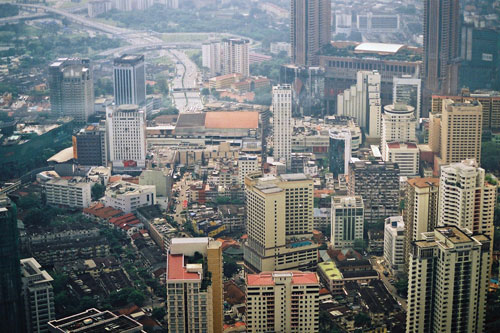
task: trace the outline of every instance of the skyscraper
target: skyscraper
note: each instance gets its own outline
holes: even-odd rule
[[[389,105],[384,106],[384,112],[382,116],[381,150],[384,157],[387,149],[386,145],[391,142],[406,143],[410,142],[415,144],[416,140],[416,134],[417,120],[414,115],[414,107],[400,103]]]
[[[17,225],[17,210],[15,205],[5,196],[0,196],[0,226],[2,231],[0,234],[0,320],[4,328],[8,328],[8,331],[14,333],[23,333],[25,318],[23,318],[23,311],[21,291],[21,277],[18,245],[19,241],[19,237]]]
[[[343,175],[348,174],[348,166],[351,159],[352,153],[352,137],[351,132],[348,128],[344,129],[339,129],[335,128],[329,130],[329,146],[328,150],[329,158],[329,170],[333,175],[334,177],[338,177],[338,175]]]
[[[92,68],[88,59],[70,58],[60,58],[49,66],[49,77],[48,81],[50,90],[51,109],[53,113],[59,116],[68,116],[73,117],[76,122],[85,123],[90,115],[94,114],[94,97]]]
[[[146,121],[144,111],[140,110],[137,105],[121,105],[117,107],[110,108],[106,111],[107,133],[108,133],[110,162],[111,161],[114,167],[123,168],[131,167],[134,168],[144,168],[146,157]]]
[[[376,71],[357,71],[357,83],[338,95],[337,104],[337,114],[356,118],[357,122],[367,136],[371,138],[380,138],[381,132],[381,109],[382,109],[380,93],[381,85],[381,75]]]
[[[221,46],[221,57],[220,62],[221,70],[223,75],[227,74],[238,73],[242,74],[244,76],[249,76],[249,40],[245,39],[235,38],[230,38],[228,39],[223,39]],[[214,46],[214,53],[218,49]],[[217,62],[215,62],[213,66],[217,66]]]
[[[405,228],[402,216],[393,216],[385,219],[384,234],[384,258],[387,264],[393,275],[395,275],[400,272],[403,272],[404,266],[404,248]]]
[[[167,265],[167,275],[166,279],[168,304],[167,309],[168,326],[169,332],[223,332],[223,307],[222,260],[221,242],[205,237],[198,238],[173,238],[168,254]]]
[[[221,40],[211,40],[202,44],[202,65],[210,70],[210,77],[218,76],[221,72]]]
[[[252,333],[265,332],[297,332],[319,332],[319,292],[320,286],[318,276],[312,272],[288,271],[290,272],[269,272],[247,275],[246,305],[247,313],[247,330]]]
[[[436,227],[433,232],[425,233],[422,240],[415,241],[412,245],[410,253],[408,296],[408,307],[406,323],[406,333],[449,332],[484,332],[486,297],[489,278],[490,256],[490,238],[482,234],[473,234],[468,230],[452,226]]]
[[[259,173],[248,174],[245,180],[247,207],[247,229],[248,239],[243,247],[245,265],[249,271],[257,272],[313,268],[317,262],[317,250],[318,246],[313,240],[313,180],[302,174],[284,174],[278,177],[266,177]]]
[[[115,101],[115,105],[130,104],[142,105],[146,99],[146,83],[144,59],[144,55],[130,55],[126,54],[114,59],[113,68],[113,84]]]
[[[292,93],[290,85],[279,85],[273,87],[272,94],[273,124],[273,155],[275,160],[282,161],[286,164],[286,169],[290,171],[291,163],[291,146],[292,124],[292,120],[291,116],[292,110]]]
[[[291,32],[291,39],[292,62],[297,65],[314,66],[319,64],[319,53],[322,47],[330,43],[331,39],[331,0],[291,0],[291,6],[290,13],[291,20],[290,24]]]
[[[424,21],[423,25],[424,37],[424,66],[423,73],[425,88],[427,92],[426,96],[429,97],[433,94],[453,95],[457,93],[458,87],[459,45],[459,27],[460,23],[459,8],[459,0],[424,0]]]
[[[332,247],[336,248],[353,247],[355,240],[363,240],[364,214],[363,198],[360,196],[333,196],[331,202],[331,241]]]
[[[40,264],[33,258],[26,258],[21,260],[21,268],[23,287],[23,292],[25,308],[26,321],[29,332],[38,333],[47,332],[48,328],[48,321],[55,320],[54,296],[52,284],[53,279],[45,270],[41,270]]]
[[[393,104],[399,103],[403,103],[413,107],[415,111],[415,118],[418,119],[421,117],[421,79],[412,77],[411,75],[404,75],[401,77],[393,77]]]

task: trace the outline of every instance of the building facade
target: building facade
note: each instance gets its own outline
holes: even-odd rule
[[[422,99],[421,86],[421,79],[415,78],[410,75],[404,75],[400,77],[394,77],[393,82],[393,104],[399,103],[403,103],[410,106],[414,108],[415,112],[414,113],[416,119],[418,120],[421,116],[421,103]]]
[[[292,94],[290,85],[273,86],[272,95],[273,123],[273,155],[275,160],[284,162],[288,171],[291,167],[291,154],[292,128]]]
[[[381,147],[382,157],[386,160],[388,154],[387,149],[388,149],[387,144],[392,143],[417,143],[416,136],[417,120],[414,114],[414,107],[405,104],[398,103],[384,106],[384,112],[382,116]]]
[[[333,196],[331,202],[331,243],[332,247],[336,248],[353,247],[356,240],[362,240],[364,236],[363,232],[364,224],[364,211],[363,198],[360,196]]]
[[[333,175],[334,177],[338,177],[338,175],[343,175],[348,174],[348,168],[352,155],[351,140],[352,142],[351,130],[347,129],[329,129],[329,147],[328,151],[329,157],[329,170]]]
[[[247,330],[252,333],[263,332],[319,332],[319,281],[316,273],[310,272],[286,271],[288,272],[269,272],[258,274],[247,274],[246,306],[247,312]]]
[[[75,177],[71,179],[56,178],[49,180],[42,185],[46,196],[46,200],[47,204],[57,206],[63,206],[73,208],[86,208],[90,206],[92,200],[91,197],[91,190],[93,183],[88,179],[79,177]]]
[[[394,142],[390,143],[386,143],[384,147],[385,147],[384,152],[382,156],[383,160],[397,164],[399,168],[401,176],[413,177],[419,174],[419,167],[420,157],[419,150],[418,146],[414,143],[401,143]]]
[[[405,228],[403,218],[402,216],[394,216],[385,219],[384,234],[384,259],[388,267],[391,271],[393,275],[404,272],[404,248]]]
[[[116,106],[128,104],[142,105],[146,99],[146,80],[144,59],[144,55],[137,55],[125,54],[120,57],[114,59],[113,66],[113,83],[115,102]]]
[[[48,332],[48,321],[55,320],[54,294],[52,285],[53,279],[45,270],[41,270],[41,265],[33,258],[21,259],[21,270],[26,320],[28,331],[36,333]]]
[[[246,175],[250,173],[259,171],[260,170],[260,166],[259,162],[258,157],[257,155],[239,155],[238,160],[238,183],[243,186]]]
[[[222,75],[237,73],[242,74],[244,77],[249,76],[249,40],[245,39],[233,38],[228,39],[223,39],[221,45],[221,71]]]
[[[78,163],[78,164],[86,166],[107,166],[107,138],[105,124],[101,125],[89,125],[78,132],[73,138],[73,145],[74,157]]]
[[[134,212],[139,207],[154,205],[156,202],[156,187],[153,185],[140,185],[123,181],[119,181],[114,183],[106,189],[104,200],[105,206],[112,207],[120,210],[126,213]]]
[[[422,240],[417,241],[412,244],[410,255],[408,297],[408,307],[406,323],[406,333],[421,332],[484,332],[486,297],[489,278],[490,256],[490,238],[481,234],[473,234],[469,231],[452,226],[436,227],[433,232],[425,233]]]

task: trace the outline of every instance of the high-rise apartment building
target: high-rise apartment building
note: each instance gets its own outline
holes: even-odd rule
[[[223,75],[227,74],[238,73],[244,76],[249,76],[249,40],[245,39],[235,38],[231,38],[227,39],[223,39],[221,45],[221,71]]]
[[[107,166],[107,140],[105,124],[99,125],[89,125],[79,131],[73,138],[73,147],[74,157],[78,164],[86,166]]]
[[[359,160],[349,164],[348,187],[348,195],[352,196],[357,195],[363,198],[365,213],[365,220],[371,223],[374,223],[390,216],[395,216],[399,214],[399,180],[400,174],[398,165],[391,162]]]
[[[247,275],[246,305],[247,313],[247,330],[252,333],[263,332],[312,332],[319,332],[319,292],[320,286],[318,276],[312,272],[286,271],[288,272],[269,272]]]
[[[464,332],[484,332],[486,297],[489,278],[490,256],[490,238],[482,234],[473,234],[468,230],[452,226],[436,227],[433,232],[425,233],[422,240],[415,241],[412,245],[410,253],[409,276],[406,328],[406,333],[429,332],[443,332],[447,333]]]
[[[202,65],[210,70],[210,77],[218,76],[221,72],[221,40],[211,40],[202,44]]]
[[[443,100],[443,109],[441,118],[440,135],[440,152],[441,164],[458,163],[464,160],[471,159],[475,159],[477,163],[480,163],[481,151],[482,121],[482,106],[478,102],[464,103],[455,103],[450,100]]]
[[[412,242],[416,241],[421,239],[421,233],[430,232],[434,230],[438,223],[439,187],[439,178],[424,178],[416,177],[408,180],[405,189],[405,207],[403,211],[403,218],[405,226],[405,263],[406,271],[408,270],[409,254],[411,250]]]
[[[290,38],[291,42],[292,62],[295,64],[305,66],[314,66],[319,65],[319,53],[322,47],[329,44],[331,40],[331,1],[327,0],[291,0],[290,16],[291,20],[290,24],[291,34]]]
[[[145,72],[144,55],[139,55],[125,54],[120,57],[114,59],[113,66],[113,82],[115,105],[133,104],[142,105],[146,99],[146,79]]]
[[[223,299],[222,268],[222,244],[210,238],[172,238],[168,255],[166,284],[167,288],[167,312],[168,330],[173,333],[190,332],[201,332],[214,333],[223,331]],[[200,254],[203,258],[197,258]]]
[[[410,75],[402,75],[401,77],[397,77],[397,76],[393,78],[393,104],[399,103],[403,103],[410,106],[414,108],[415,112],[414,113],[417,120],[421,117],[421,79],[416,78]]]
[[[423,24],[424,38],[424,62],[423,75],[427,98],[432,94],[455,95],[458,89],[459,47],[459,26],[461,20],[459,14],[459,0],[424,0],[424,20]]]
[[[15,205],[5,196],[0,196],[0,227],[2,231],[0,234],[0,317],[3,327],[8,328],[8,331],[14,333],[24,333],[24,323],[21,290],[21,280],[19,254],[19,234],[17,226],[17,210]]]
[[[45,270],[41,270],[41,265],[33,258],[21,259],[21,270],[26,321],[29,332],[37,333],[48,332],[48,321],[55,320],[54,294],[52,285],[53,279]]]
[[[268,176],[263,176],[259,173],[248,174],[245,180],[247,211],[247,229],[248,239],[244,246],[244,261],[248,270],[255,272],[286,270],[299,268],[304,269],[314,267],[317,261],[317,251],[318,245],[312,240],[313,224],[313,180],[303,174],[284,174],[278,177]]]
[[[70,58],[60,58],[49,66],[49,77],[48,81],[50,90],[51,109],[54,114],[61,116],[71,116],[76,122],[85,123],[88,119],[88,117],[94,113],[94,94],[92,68],[88,59]]]
[[[146,119],[144,111],[136,105],[120,105],[120,106],[106,109],[106,118],[109,148],[109,154],[110,160],[113,164],[113,167],[124,168],[144,168],[146,157]]]
[[[273,125],[273,155],[275,160],[285,162],[287,170],[290,170],[291,164],[291,150],[292,132],[293,128],[292,123],[292,93],[290,85],[279,85],[273,87],[272,92]]]
[[[493,239],[493,224],[494,208],[496,200],[496,186],[485,182],[485,170],[478,167],[476,163],[472,160],[468,160],[461,163],[455,163],[441,167],[441,173],[439,191],[439,218],[438,225],[454,225],[461,228],[465,228],[475,233],[481,233]]]
[[[333,196],[331,202],[331,243],[332,247],[336,248],[353,247],[355,240],[363,240],[364,216],[364,211],[363,198],[360,196]]]
[[[405,228],[402,215],[385,218],[384,235],[384,259],[392,273],[394,275],[403,271],[404,267],[404,248]]]
[[[383,158],[387,152],[387,144],[392,142],[401,143],[416,143],[416,134],[417,120],[414,115],[414,107],[405,104],[398,103],[384,106],[384,112],[382,116],[381,150]]]
[[[356,118],[357,123],[363,130],[366,136],[373,138],[380,138],[381,134],[381,109],[382,109],[380,96],[381,76],[376,70],[372,71],[357,71],[357,83],[337,96],[337,114]]]
[[[260,169],[259,159],[257,155],[245,155],[243,154],[238,156],[238,181],[240,185],[243,185],[244,183],[245,178],[247,174],[259,171]]]
[[[57,178],[51,179],[44,183],[43,186],[44,193],[46,197],[46,201],[48,205],[69,207],[70,208],[85,208],[89,207],[92,201],[91,194],[91,190],[93,183],[88,178],[74,177],[70,179],[62,178]]]
[[[329,145],[328,149],[329,159],[329,170],[335,178],[339,175],[344,175],[348,173],[348,166],[352,156],[352,136],[350,128],[333,128],[329,130]]]

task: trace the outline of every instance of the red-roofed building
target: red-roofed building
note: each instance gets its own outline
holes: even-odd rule
[[[113,225],[114,227],[123,231],[130,237],[135,233],[141,231],[139,230],[144,228],[143,224],[132,212],[127,214],[109,219],[109,223]]]
[[[264,273],[247,275],[247,291],[246,296],[247,318],[247,332],[253,332],[271,331],[276,332],[319,332],[319,294],[320,286],[317,274],[313,272],[286,271]],[[274,299],[281,299],[282,301],[276,303]]]
[[[83,209],[83,215],[94,221],[99,223],[108,222],[109,219],[123,215],[123,212],[120,210],[105,206],[101,203],[97,203],[90,207]]]

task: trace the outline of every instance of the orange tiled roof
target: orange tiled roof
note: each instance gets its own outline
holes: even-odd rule
[[[205,128],[224,128],[228,129],[237,128],[254,129],[258,128],[259,120],[259,113],[255,111],[242,111],[240,112],[237,111],[233,112],[207,112],[205,119]]]

